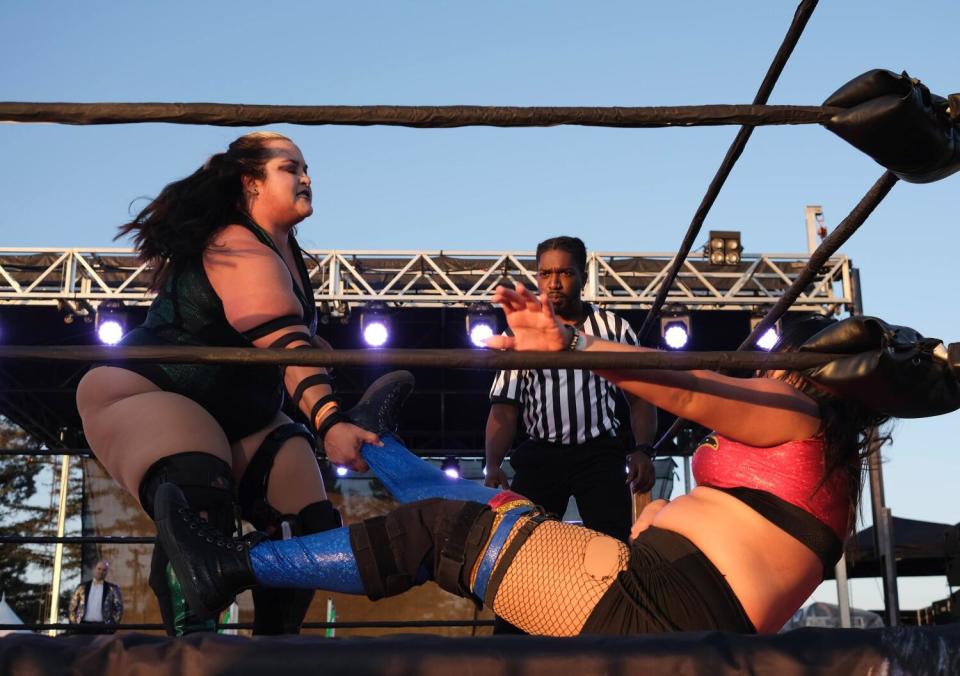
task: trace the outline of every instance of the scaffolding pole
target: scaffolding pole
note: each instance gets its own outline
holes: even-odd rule
[[[58,540],[55,549],[49,620],[50,624],[57,624],[59,611],[59,599],[63,552],[63,542]],[[65,454],[62,458],[60,482],[59,503],[57,522],[57,538],[64,537],[69,482],[70,456]],[[57,632],[54,628],[48,631],[49,636],[55,636]]]

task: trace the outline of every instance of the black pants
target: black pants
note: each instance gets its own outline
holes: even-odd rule
[[[602,437],[580,445],[561,445],[532,440],[523,443],[511,453],[511,464],[516,472],[510,488],[561,519],[566,510],[570,497],[574,496],[584,526],[624,541],[628,538],[631,521],[631,501],[629,489],[626,483],[625,456],[626,450],[621,440],[614,437]],[[494,634],[523,634],[524,632],[497,616],[494,627]]]
[[[621,440],[613,437],[602,437],[580,445],[561,445],[532,440],[523,443],[511,453],[511,464],[516,473],[510,488],[562,519],[570,497],[574,496],[584,526],[624,541],[628,538],[631,521],[631,506],[629,489],[626,483],[625,449]]]

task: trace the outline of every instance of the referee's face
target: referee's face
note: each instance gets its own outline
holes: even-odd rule
[[[583,282],[581,272],[577,267],[571,254],[561,250],[549,250],[542,253],[538,261],[538,271],[537,275],[539,291],[547,295],[554,307],[555,312],[563,318],[575,319],[580,310],[580,299]]]

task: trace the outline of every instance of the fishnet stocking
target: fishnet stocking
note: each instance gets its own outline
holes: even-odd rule
[[[535,529],[510,564],[494,599],[493,608],[495,613],[528,633],[541,635],[562,636],[577,635],[598,602],[614,581],[618,573],[626,569],[629,553],[627,545],[615,539],[592,530],[558,521],[546,521]]]

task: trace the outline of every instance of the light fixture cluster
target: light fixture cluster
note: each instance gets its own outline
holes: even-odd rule
[[[704,257],[708,259],[711,265],[720,266],[728,266],[737,265],[741,262],[742,252],[741,233],[737,231],[710,231],[708,244],[704,252]]]

